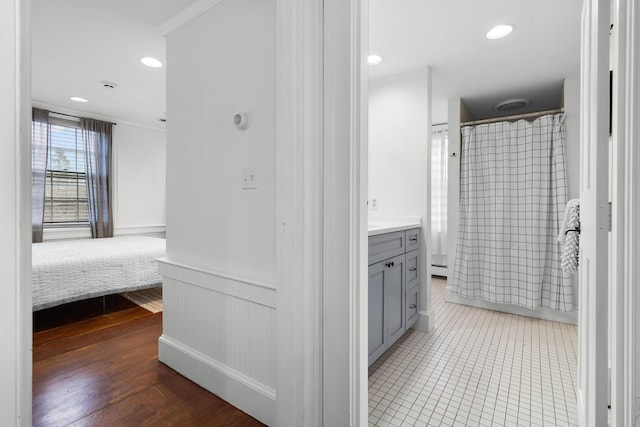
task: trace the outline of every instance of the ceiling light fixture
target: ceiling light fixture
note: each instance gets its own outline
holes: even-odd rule
[[[73,96],[75,97],[70,97],[70,100],[81,103],[85,103],[90,102],[86,99],[81,97],[77,97]]]
[[[508,112],[521,109],[530,104],[530,100],[525,98],[511,98],[513,99],[508,99],[497,104],[494,107],[495,110],[503,112]]]
[[[505,24],[501,24],[494,27],[489,31],[487,32],[486,37],[487,39],[494,40],[503,38],[509,35],[513,30],[513,26]]]
[[[159,68],[163,66],[162,62],[155,58],[149,57],[145,57],[140,60],[144,65],[154,68]]]
[[[369,55],[367,59],[369,65],[377,65],[381,63],[382,61],[382,57],[378,55],[372,54],[373,55]]]

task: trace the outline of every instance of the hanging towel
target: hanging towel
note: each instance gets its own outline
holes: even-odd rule
[[[561,257],[561,265],[564,272],[571,273],[578,269],[579,251],[580,217],[579,216],[579,199],[573,199],[568,201],[565,210],[564,218],[557,241],[564,245],[563,251]]]

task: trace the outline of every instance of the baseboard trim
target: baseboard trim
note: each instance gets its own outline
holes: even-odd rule
[[[446,266],[438,266],[432,265],[431,268],[431,274],[433,275],[442,277],[447,278],[448,270]]]
[[[189,379],[267,425],[275,425],[276,391],[229,367],[189,347],[162,334],[158,342],[158,359]]]
[[[418,320],[416,322],[411,328],[421,331],[428,332],[433,329],[434,325],[434,314],[433,309],[429,311],[420,311]]]
[[[586,413],[583,404],[584,403],[582,389],[578,387],[576,387],[577,409],[578,421],[578,425],[581,427],[585,426],[585,415]],[[580,375],[579,371],[577,375]]]
[[[131,226],[115,227],[114,232],[114,236],[137,235],[160,235],[164,236],[166,228],[165,225],[144,225],[140,226]]]

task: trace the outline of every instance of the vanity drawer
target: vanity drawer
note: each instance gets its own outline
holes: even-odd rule
[[[420,230],[419,228],[415,228],[415,229],[406,230],[406,251],[408,252],[419,248],[419,234]]]
[[[418,305],[419,307],[419,286],[414,287],[406,291],[405,300],[405,326],[408,330],[418,319],[419,315]]]
[[[406,285],[406,289],[409,289],[420,284],[420,251],[416,250],[415,251],[407,252],[406,254],[405,269],[406,267],[405,277]]]
[[[405,253],[406,249],[405,231],[398,231],[369,237],[368,242],[368,265]]]

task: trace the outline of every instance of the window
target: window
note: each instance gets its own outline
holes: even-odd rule
[[[50,117],[50,132],[51,138],[48,152],[45,193],[44,224],[50,226],[88,224],[88,213],[87,190],[85,175],[85,161],[82,134],[79,123]]]
[[[434,126],[432,134],[432,152],[431,165],[432,169],[431,184],[431,217],[432,237],[431,241],[432,265],[442,267],[447,267],[447,207],[448,185],[447,181],[448,177],[447,165],[448,161],[448,132],[445,125]]]

